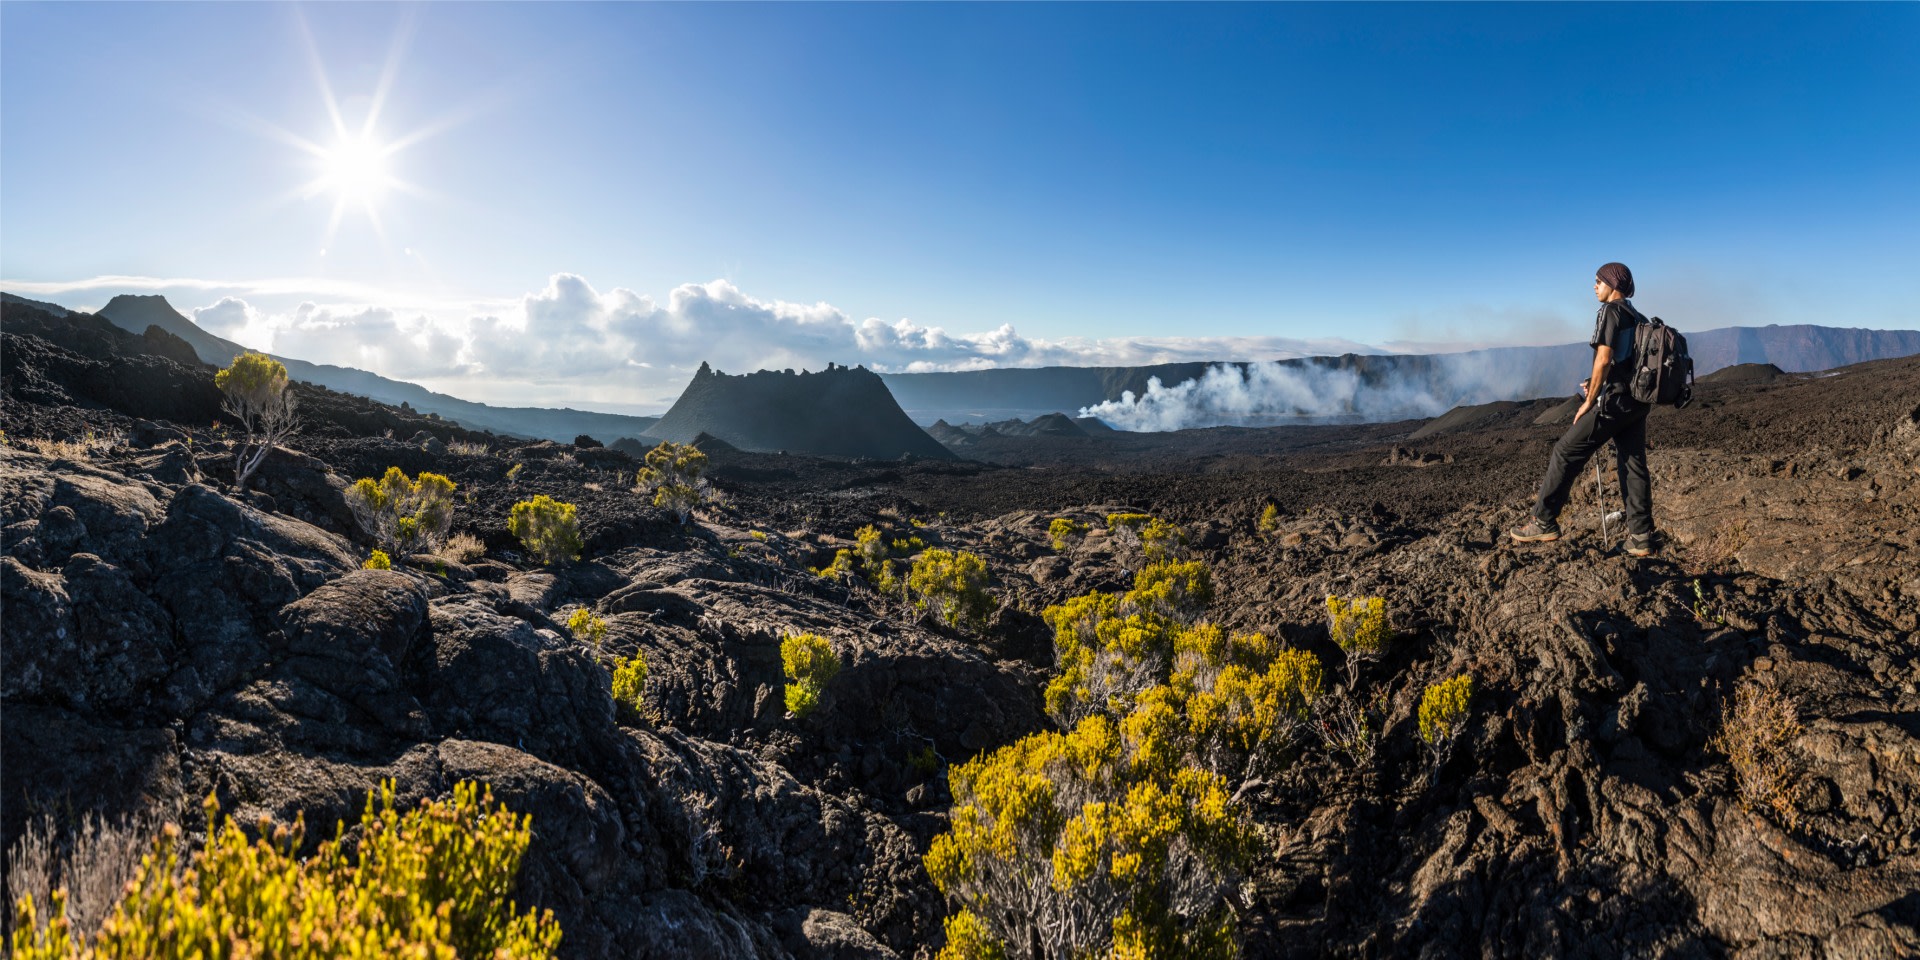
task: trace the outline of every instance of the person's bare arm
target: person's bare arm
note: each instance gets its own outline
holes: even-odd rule
[[[1593,368],[1588,379],[1583,385],[1583,402],[1576,414],[1576,421],[1587,414],[1593,405],[1599,388],[1604,386],[1606,373],[1613,357],[1612,346],[1604,344],[1596,348]]]

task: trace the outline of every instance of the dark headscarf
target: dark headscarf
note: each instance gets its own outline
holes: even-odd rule
[[[1610,262],[1600,267],[1596,274],[1597,278],[1619,292],[1625,297],[1632,297],[1635,291],[1632,273],[1626,265],[1618,262]]]

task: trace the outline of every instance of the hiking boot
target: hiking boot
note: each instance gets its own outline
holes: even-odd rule
[[[1534,517],[1524,525],[1508,531],[1512,540],[1519,542],[1548,542],[1558,540],[1562,534],[1556,522],[1544,522]]]
[[[1623,549],[1628,556],[1640,558],[1651,556],[1655,550],[1655,534],[1649,533],[1642,535],[1630,535],[1624,540]]]

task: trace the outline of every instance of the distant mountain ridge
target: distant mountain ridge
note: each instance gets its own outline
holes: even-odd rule
[[[1168,387],[1199,378],[1219,363],[1189,362],[1130,367],[1067,367],[1013,368],[941,373],[897,373],[880,375],[903,409],[919,423],[944,418],[950,421],[984,422],[1056,411],[1071,415],[1082,409],[1120,398],[1125,391],[1144,396],[1151,378]],[[1538,347],[1500,347],[1450,354],[1353,354],[1274,361],[1278,366],[1305,371],[1351,371],[1368,387],[1410,379],[1430,381],[1443,371],[1460,380],[1459,370],[1484,370],[1477,389],[1463,390],[1452,403],[1476,403],[1564,395],[1589,373],[1592,353],[1586,343]],[[1840,328],[1806,325],[1737,327],[1685,333],[1698,377],[1736,364],[1769,363],[1789,373],[1822,370],[1868,361],[1920,354],[1920,331]],[[1247,369],[1251,362],[1235,362],[1227,365]]]
[[[582,434],[607,439],[641,434],[659,418],[581,411],[564,408],[502,407],[464,400],[359,369],[314,363],[296,358],[272,355],[287,366],[290,377],[397,406],[403,403],[418,411],[437,414],[467,428],[502,434],[567,442]],[[208,332],[177,311],[160,295],[120,295],[101,308],[98,315],[131,332],[142,333],[149,324],[176,335],[190,344],[203,362],[224,367],[248,348]],[[44,310],[54,305],[25,301]],[[8,294],[10,300],[25,300]]]

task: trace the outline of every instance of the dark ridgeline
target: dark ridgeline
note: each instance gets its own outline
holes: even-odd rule
[[[830,363],[824,372],[762,371],[744,375],[726,375],[703,363],[671,409],[643,436],[659,440],[691,443],[703,432],[749,452],[785,452],[853,458],[895,459],[906,455],[950,460],[955,456],[908,418],[879,376],[863,367],[848,367]]]

